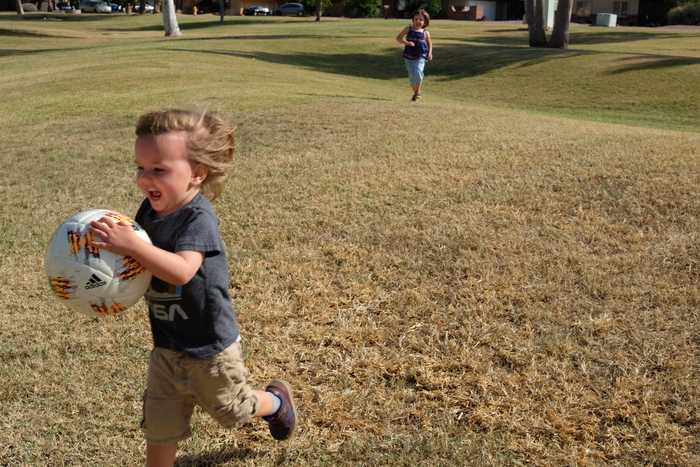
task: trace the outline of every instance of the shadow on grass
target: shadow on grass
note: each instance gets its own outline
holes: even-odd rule
[[[122,16],[126,18],[126,15],[96,14],[67,14],[44,12],[26,13],[24,16],[0,15],[0,21],[19,21],[17,20],[32,21],[83,22],[95,22]]]
[[[186,37],[177,39],[178,42],[201,41],[211,41],[234,40],[277,40],[300,39],[322,39],[326,38],[331,39],[336,39],[332,36],[308,34],[300,34],[298,35],[242,35],[226,36],[204,37],[188,38]]]
[[[304,93],[300,92],[299,95],[307,96],[312,97],[324,97],[338,99],[348,99],[357,100],[359,96],[357,95],[332,94],[322,93]],[[372,97],[361,97],[365,100],[384,101],[391,101],[393,100],[388,98]]]
[[[255,452],[249,449],[224,449],[214,452],[205,453],[198,455],[185,455],[178,458],[175,467],[192,467],[215,466],[220,465],[234,461],[244,461],[256,457]]]
[[[511,47],[494,45],[447,44],[436,50],[436,59],[426,66],[426,74],[441,80],[450,81],[482,75],[506,67],[518,67],[523,68],[544,64],[552,61],[609,52],[590,50],[533,48],[527,47]],[[399,53],[394,48],[386,49],[379,53],[327,53],[302,52],[285,54],[270,52],[246,52],[226,50],[203,50],[180,48],[167,48],[166,50],[199,54],[207,54],[257,60],[274,64],[287,65],[328,73],[382,80],[402,78],[406,75],[405,66]],[[636,62],[607,71],[610,75],[635,71],[695,65],[700,65],[700,58],[688,57],[671,57],[663,55],[631,53],[617,53],[623,56],[620,61],[630,60]],[[256,39],[275,38],[284,39],[286,36],[251,36]],[[236,39],[251,39],[250,36],[230,36]],[[190,40],[215,40],[220,38],[195,38]]]
[[[67,49],[58,48],[54,49],[0,49],[0,57],[5,57],[27,55],[34,55],[48,53],[62,52],[66,52]],[[70,51],[74,51],[79,49],[70,49]]]
[[[630,72],[656,69],[669,68],[683,66],[700,65],[700,58],[686,57],[645,56],[644,54],[640,56],[645,61],[624,65],[608,72],[611,75],[621,74]],[[635,57],[627,57],[622,60],[635,60]]]
[[[275,64],[295,66],[322,72],[377,79],[391,79],[404,75],[403,67],[395,54],[355,54],[318,54],[312,53],[280,54],[265,52],[249,52],[200,50],[171,48],[167,49],[178,52],[209,54],[248,59],[253,59]]]
[[[486,30],[483,32],[490,33],[496,33],[496,34],[500,33],[521,32],[527,32],[529,28],[525,27],[521,27],[519,28],[499,29]]]
[[[270,25],[275,24],[294,24],[292,23],[302,24],[304,21],[294,20],[275,20],[273,23],[264,19],[243,19],[240,17],[226,17],[222,23],[217,15],[216,18],[208,21],[192,22],[180,22],[179,27],[181,31],[204,29],[227,26],[245,26],[266,24]],[[134,32],[162,31],[163,28],[161,24],[153,24],[140,26],[123,28],[116,28],[106,29],[107,31]]]
[[[695,38],[700,39],[700,34],[682,34],[678,33],[646,32],[633,32],[621,31],[619,32],[576,32],[570,34],[570,40],[572,45],[581,44],[587,45],[592,44],[619,43],[648,40],[675,39],[682,39]]]
[[[348,54],[324,54],[308,52],[302,53],[283,54],[267,52],[250,52],[184,49],[180,48],[168,48],[172,51],[218,55],[248,59],[253,59],[275,64],[295,66],[321,72],[381,80],[403,78],[406,74],[404,61],[394,48],[388,49],[379,54],[352,53]],[[530,66],[552,60],[590,53],[578,51],[574,52],[549,49],[519,48],[458,45],[447,45],[439,48],[439,59],[426,66],[426,73],[447,80],[453,80],[480,75],[503,67],[515,65]]]
[[[516,48],[499,46],[473,46],[461,47],[448,47],[440,53],[440,59],[430,65],[429,74],[441,77],[445,80],[453,80],[485,74],[498,69],[515,66],[522,67],[528,67],[543,64],[555,60],[565,59],[589,54],[590,52],[580,51],[523,47]]]
[[[674,39],[683,39],[696,38],[700,41],[700,34],[628,32],[623,31],[621,32],[607,32],[603,33],[591,32],[575,32],[570,34],[570,43],[573,48],[579,45],[611,44],[647,40]],[[518,46],[522,47],[528,45],[528,40],[527,29],[522,30],[505,30],[501,31],[495,30],[486,32],[493,33],[522,31],[522,34],[505,36],[449,37],[443,39],[457,41],[506,46]]]
[[[38,32],[16,29],[10,29],[0,28],[0,37],[20,37],[43,38],[58,38],[62,39],[67,38],[75,38],[72,36],[67,36],[51,34],[46,34]]]

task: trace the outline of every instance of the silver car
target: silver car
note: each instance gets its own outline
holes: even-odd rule
[[[281,5],[277,11],[277,14],[283,16],[304,16],[304,6],[300,3],[286,3]]]
[[[109,3],[97,0],[80,0],[80,10],[83,12],[108,13],[112,13],[112,9]]]

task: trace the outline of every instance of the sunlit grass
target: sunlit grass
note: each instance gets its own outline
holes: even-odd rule
[[[698,34],[664,29],[574,27],[574,46],[567,52],[527,49],[521,24],[433,22],[437,59],[428,69],[424,101],[414,106],[393,39],[403,21],[251,18],[180,17],[183,38],[164,40],[156,17],[89,17],[72,21],[20,20],[0,14],[0,170],[0,273],[5,285],[0,322],[0,401],[0,465],[139,465],[144,444],[138,428],[150,333],[141,305],[117,319],[96,321],[73,315],[50,296],[41,264],[49,236],[61,220],[81,209],[103,206],[133,214],[141,198],[133,184],[133,125],[140,112],[166,106],[198,106],[219,110],[238,123],[237,159],[233,175],[216,206],[230,258],[233,294],[242,326],[247,363],[258,387],[276,375],[286,377],[297,390],[302,418],[297,438],[275,445],[260,422],[227,432],[196,412],[193,437],[181,446],[181,465],[461,465],[697,465],[699,215]]]

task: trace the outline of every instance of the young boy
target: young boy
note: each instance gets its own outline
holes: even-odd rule
[[[195,404],[199,405],[221,424],[228,427],[243,423],[253,416],[265,418],[274,439],[289,439],[296,425],[296,411],[289,383],[274,379],[264,391],[254,391],[247,384],[248,373],[242,358],[239,329],[229,295],[229,274],[224,245],[218,230],[218,220],[207,197],[213,200],[220,193],[234,154],[234,128],[213,114],[174,110],[146,113],[139,118],[136,129],[135,158],[137,169],[136,184],[146,197],[136,214],[136,220],[149,234],[152,245],[137,237],[131,227],[106,217],[90,224],[97,237],[93,246],[134,258],[154,275],[145,297],[148,304],[154,347],[150,356],[142,425],[147,443],[146,460],[148,466],[174,466],[178,442],[190,436],[190,420]]]

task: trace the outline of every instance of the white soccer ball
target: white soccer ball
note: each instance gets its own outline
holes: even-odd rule
[[[115,254],[105,250],[94,248],[90,243],[95,237],[90,228],[90,222],[108,216],[118,222],[130,224],[138,236],[150,243],[150,239],[144,230],[129,217],[113,211],[101,209],[91,209],[76,214],[61,224],[51,238],[46,257],[45,267],[53,293],[71,308],[91,316],[107,316],[119,314],[134,304],[144,295],[151,281],[151,273],[145,269],[131,257]]]

